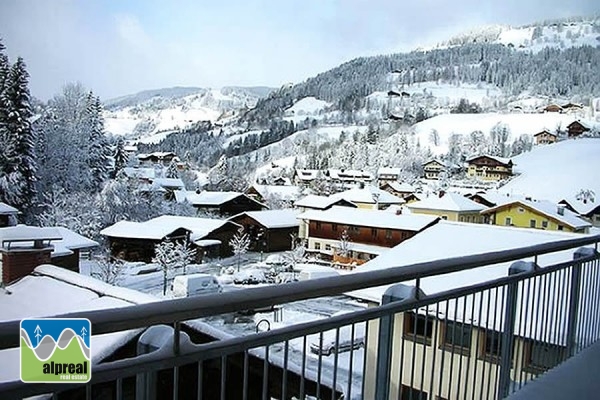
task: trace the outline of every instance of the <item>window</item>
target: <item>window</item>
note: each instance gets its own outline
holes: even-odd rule
[[[460,216],[459,219],[460,222],[464,222],[464,217],[462,216]]]
[[[392,239],[393,234],[392,230],[387,229],[385,234],[385,238],[388,239]]]
[[[326,244],[325,246],[325,250],[329,251],[331,250],[331,246],[330,244]]]
[[[512,221],[511,217],[506,217],[505,221],[505,225],[508,226],[512,225]]]
[[[557,229],[560,231],[563,231],[564,230],[564,226],[562,225],[558,225]]]
[[[535,219],[531,219],[530,222],[530,228],[535,228],[536,226],[536,221]]]
[[[322,228],[322,223],[320,221],[316,221],[316,229],[319,230]]]
[[[518,207],[518,212],[520,213],[524,213],[525,212],[524,208],[520,207]]]
[[[524,368],[536,371],[543,371],[552,368],[564,360],[566,348],[562,346],[536,341],[531,341],[527,344],[526,351],[527,351]]]
[[[542,227],[545,229],[549,228],[548,227],[548,222],[549,221],[546,220],[542,221]]]
[[[433,323],[434,325],[433,317],[427,317],[424,315],[416,314],[413,312],[406,312],[404,315],[404,335],[410,339],[430,344],[433,332]]]
[[[499,358],[502,350],[502,345],[501,341],[502,337],[502,333],[495,331],[486,331],[484,337],[484,349],[483,347],[484,352],[483,357]]]
[[[360,231],[359,227],[355,226],[349,226],[348,231],[349,233],[353,233],[358,234]]]
[[[447,220],[448,218],[448,216],[444,215],[443,215],[440,217],[444,220]]]
[[[371,237],[374,239],[378,238],[377,237],[378,232],[376,228],[372,228],[371,231]]]
[[[415,400],[419,399],[424,400],[428,400],[428,393],[415,388],[409,387],[411,386],[402,385],[401,388],[401,394],[400,399],[403,400],[408,400],[410,399]]]
[[[337,232],[338,228],[338,225],[333,223],[331,224],[331,228],[333,232]]]
[[[450,321],[445,324],[444,334],[443,338],[443,342],[445,346],[452,346],[461,348],[467,351],[471,348],[472,326],[460,322]]]
[[[317,250],[320,250],[321,248],[321,244],[317,242],[314,244],[314,248]]]

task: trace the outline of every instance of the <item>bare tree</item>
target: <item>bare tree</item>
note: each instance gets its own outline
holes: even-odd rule
[[[122,281],[123,275],[124,265],[122,261],[116,260],[111,260],[107,257],[102,257],[97,264],[96,268],[91,271],[91,276],[104,282],[113,285],[117,285]]]
[[[350,252],[350,243],[351,243],[349,234],[348,233],[347,229],[344,229],[341,233],[339,240],[339,255],[343,257],[348,257],[348,256]]]
[[[242,227],[232,238],[229,242],[229,244],[235,256],[237,256],[237,269],[239,272],[240,268],[241,256],[247,252],[250,246],[250,238],[248,234],[244,232]]]
[[[593,190],[589,189],[581,189],[576,195],[576,199],[584,203],[591,202],[595,202],[595,193]]]

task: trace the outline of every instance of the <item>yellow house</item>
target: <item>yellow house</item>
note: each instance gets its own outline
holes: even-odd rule
[[[512,170],[513,164],[511,160],[507,158],[485,155],[477,156],[467,160],[468,165],[467,174],[469,177],[487,181],[499,181],[512,176]]]
[[[536,200],[517,200],[495,206],[481,212],[485,219],[491,224],[500,225],[539,229],[583,233],[587,233],[591,224],[563,206],[548,201]]]
[[[406,206],[412,213],[417,214],[436,215],[445,220],[463,222],[479,223],[483,222],[481,211],[487,208],[483,205],[475,202],[459,194],[451,192],[442,192],[436,196],[431,196],[423,200],[409,203]]]
[[[502,351],[503,320],[499,317],[506,308],[506,293],[500,289],[481,292],[471,297],[460,297],[406,312],[395,314],[387,327],[378,318],[369,322],[365,347],[364,398],[373,400],[378,384],[379,347],[384,336],[390,337],[390,362],[389,399],[410,398],[443,399],[469,398],[486,399],[497,398],[494,385],[488,385],[482,376],[498,376]],[[530,246],[556,240],[572,238],[577,235],[561,232],[533,231],[524,229],[441,221],[362,266],[360,272],[375,271],[396,266],[400,262],[406,265],[469,255],[506,250],[512,247]],[[515,322],[510,375],[511,382],[524,383],[556,365],[566,352],[567,337],[565,304],[553,294],[554,282],[547,288],[540,285],[519,289],[518,299],[520,318]],[[486,267],[482,270],[474,269],[419,279],[419,289],[411,292],[426,296],[508,276],[510,262]],[[390,285],[351,292],[350,296],[366,302],[370,306],[377,306],[410,298],[410,290],[390,290]],[[552,338],[534,334],[541,318],[539,303],[545,304],[544,311],[558,319]],[[539,262],[540,268],[572,259],[572,254],[565,252],[540,256]],[[395,289],[415,289],[416,280],[404,282]]]

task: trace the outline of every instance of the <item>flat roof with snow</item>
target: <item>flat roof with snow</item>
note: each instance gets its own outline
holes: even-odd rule
[[[0,228],[0,246],[4,246],[4,243],[9,242],[47,241],[54,241],[62,239],[62,235],[57,228],[47,227],[36,227],[24,225],[15,226]]]
[[[342,225],[348,225],[369,227],[413,231],[419,231],[434,223],[440,219],[435,216],[409,214],[393,215],[385,211],[358,209],[346,207],[335,206],[327,210],[311,210],[301,214],[296,218],[304,220],[310,220],[334,223]]]

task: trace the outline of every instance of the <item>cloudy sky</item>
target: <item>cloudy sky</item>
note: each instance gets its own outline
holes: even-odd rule
[[[279,86],[288,82],[298,82],[358,56],[404,51],[445,40],[448,36],[480,25],[496,23],[518,25],[546,19],[600,13],[600,3],[596,0],[508,0],[500,1],[472,0],[239,0],[174,0],[106,0],[102,1],[54,0],[0,0],[0,35],[11,59],[22,55],[29,67],[32,94],[43,99],[49,98],[67,82],[79,81],[105,99],[146,89],[175,86],[219,87],[226,85],[256,85]]]

